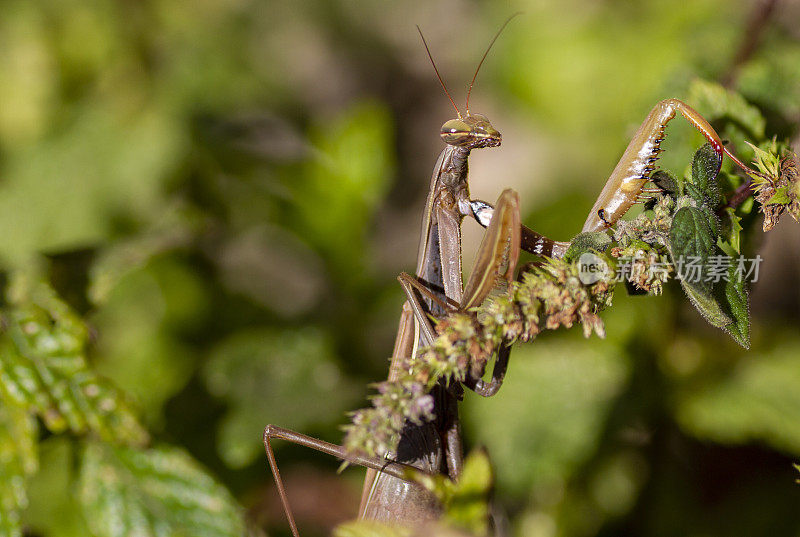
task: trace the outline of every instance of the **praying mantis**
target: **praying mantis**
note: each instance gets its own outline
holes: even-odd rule
[[[437,70],[437,75],[459,116],[444,123],[440,135],[446,144],[434,167],[423,217],[415,276],[401,273],[399,279],[407,298],[402,309],[389,375],[390,382],[406,361],[414,359],[419,348],[430,344],[435,336],[430,317],[441,318],[451,311],[477,306],[487,297],[499,278],[510,282],[521,249],[546,257],[563,257],[570,243],[552,241],[520,223],[518,195],[510,190],[504,190],[495,206],[469,197],[467,162],[471,149],[500,146],[501,135],[484,116],[469,113],[469,95],[480,67],[505,23],[487,48],[467,92],[466,114],[462,115],[446,88]],[[432,389],[435,420],[418,425],[406,421],[396,451],[381,458],[349,454],[343,447],[269,424],[264,431],[265,449],[291,530],[295,537],[299,535],[271,446],[271,440],[278,438],[309,447],[368,468],[359,511],[359,518],[416,525],[438,519],[442,510],[430,493],[408,479],[405,469],[412,467],[424,473],[445,475],[454,480],[459,478],[462,468],[462,451],[458,404],[464,393],[460,383],[445,384],[441,382]],[[655,106],[635,134],[597,199],[584,224],[583,231],[602,231],[614,225],[640,198],[658,159],[667,124],[679,113],[704,135],[718,156],[720,166],[725,153],[740,166],[745,167],[725,147],[714,129],[699,113],[677,99],[666,99]],[[462,284],[461,247],[461,224],[464,217],[471,217],[487,229],[477,255],[475,266],[466,284]],[[495,395],[502,384],[508,363],[510,346],[502,345],[488,383],[479,376],[468,377],[463,385],[483,396]]]
[[[415,278],[404,273],[398,277],[408,298],[402,310],[389,377],[393,379],[404,361],[413,358],[418,347],[429,344],[434,336],[428,315],[441,318],[450,309],[471,307],[481,303],[495,285],[497,275],[510,280],[513,276],[524,228],[520,224],[518,196],[512,190],[503,191],[495,208],[484,202],[469,199],[467,159],[472,149],[499,146],[502,136],[483,115],[469,113],[469,91],[465,116],[461,113],[444,87],[459,116],[443,124],[441,136],[446,145],[435,164],[423,219]],[[461,386],[439,384],[434,389],[436,421],[422,425],[406,424],[395,453],[384,459],[350,455],[342,447],[271,425],[267,426],[264,433],[265,448],[290,527],[295,537],[299,535],[269,441],[279,438],[310,447],[368,468],[359,514],[363,518],[392,522],[423,522],[437,519],[441,513],[436,501],[426,490],[408,480],[402,469],[409,466],[428,473],[442,473],[455,480],[461,474],[462,462],[461,435],[457,404],[463,393]],[[466,285],[462,285],[461,250],[461,222],[465,216],[471,216],[487,227],[472,274]],[[489,396],[496,392],[502,382],[509,349],[504,347],[493,372],[493,381],[487,384],[479,377],[468,379],[466,385],[478,393]],[[548,241],[528,229],[525,233],[525,243],[533,245]],[[470,85],[470,91],[482,63],[500,32],[501,28],[486,50]]]

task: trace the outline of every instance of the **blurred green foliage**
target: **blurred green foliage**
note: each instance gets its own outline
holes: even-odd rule
[[[492,199],[507,185],[519,189],[531,227],[564,241],[574,235],[636,125],[659,98],[682,97],[708,117],[745,161],[753,154],[742,141],[763,135],[797,140],[800,111],[800,50],[797,3],[779,3],[751,54],[739,63],[732,61],[758,5],[740,0],[617,2],[324,2],[43,0],[5,0],[0,19],[0,265],[3,294],[0,348],[0,536],[227,535],[288,533],[260,449],[262,427],[270,422],[336,441],[347,410],[361,406],[368,384],[385,376],[402,296],[394,277],[413,266],[422,204],[440,143],[438,128],[451,115],[412,27],[419,22],[457,99],[493,31],[512,11],[524,10],[497,43],[477,81],[472,104],[505,133],[504,147],[473,156],[473,191]],[[797,231],[784,226],[764,245],[765,270],[753,293],[752,351],[744,351],[694,313],[675,284],[662,298],[617,296],[605,319],[608,339],[583,341],[577,333],[556,333],[515,351],[506,384],[491,401],[468,396],[463,408],[468,445],[484,444],[495,469],[498,515],[515,535],[580,537],[594,535],[796,535],[800,529],[793,462],[800,456],[797,395],[800,391]],[[276,449],[304,535],[324,534],[358,508],[357,476],[333,491],[324,478],[338,463],[283,444]],[[695,78],[731,81],[754,120],[736,124],[714,114],[714,105],[693,94]],[[686,126],[671,126],[662,163],[680,177],[700,141]],[[742,252],[752,255],[762,244],[761,234],[742,236]],[[302,503],[322,486],[325,501]]]
[[[218,344],[211,354],[203,372],[207,387],[214,396],[227,400],[231,408],[219,425],[219,454],[229,466],[236,468],[250,465],[263,455],[263,446],[260,437],[255,437],[251,432],[264,426],[264,415],[291,415],[295,421],[292,426],[301,431],[319,422],[335,422],[342,418],[342,409],[354,405],[352,381],[345,377],[335,362],[331,339],[323,332],[314,328],[267,330],[240,331]]]

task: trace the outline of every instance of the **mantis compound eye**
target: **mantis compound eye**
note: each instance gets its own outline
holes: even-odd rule
[[[444,123],[441,129],[440,134],[445,143],[450,144],[457,144],[469,139],[472,129],[467,123],[460,119],[453,119]]]

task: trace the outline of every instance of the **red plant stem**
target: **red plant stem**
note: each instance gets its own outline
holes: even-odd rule
[[[727,203],[722,209],[729,208],[729,207],[735,209],[745,201],[751,195],[750,188],[752,184],[752,179],[748,179],[733,192]]]

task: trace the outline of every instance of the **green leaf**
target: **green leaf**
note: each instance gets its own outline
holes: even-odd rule
[[[720,158],[716,153],[710,144],[706,144],[697,150],[693,158],[690,176],[685,180],[685,192],[690,196],[700,205],[708,205],[712,207],[718,204],[721,195],[716,180],[717,173],[719,169]]]
[[[85,516],[95,537],[159,536],[190,535],[194,537],[243,537],[245,530],[241,509],[225,488],[218,483],[185,452],[176,448],[163,447],[145,450],[91,443],[84,449],[78,492]]]
[[[728,257],[734,257],[738,255],[738,253],[731,244],[719,237],[717,240],[717,247],[724,252]]]
[[[356,520],[341,524],[334,529],[331,537],[413,537],[414,531],[410,528],[394,524],[388,524],[372,520]]]
[[[431,492],[443,506],[444,512],[442,520],[455,527],[462,528],[479,535],[486,535],[488,530],[489,512],[489,493],[493,483],[493,476],[487,453],[484,449],[477,449],[467,456],[460,479],[456,483],[442,475],[431,475],[412,470],[409,471],[410,477]]]
[[[723,118],[731,120],[748,130],[753,137],[760,139],[764,137],[766,122],[758,108],[749,104],[741,95],[725,88],[719,84],[699,79],[692,81],[689,91],[689,101],[710,121]]]
[[[0,397],[37,413],[47,428],[54,432],[71,431],[75,433],[93,432],[107,441],[135,444],[147,442],[148,434],[139,423],[126,396],[108,381],[96,375],[88,366],[85,355],[88,333],[81,319],[44,283],[17,274],[13,277],[8,299],[10,304],[6,312],[7,330],[0,340]]]
[[[773,195],[764,205],[786,205],[792,201],[787,192],[787,186],[778,187]]]
[[[230,467],[243,467],[264,454],[261,433],[268,422],[285,425],[297,430],[304,430],[315,424],[332,420],[344,413],[359,393],[356,384],[347,380],[336,363],[332,341],[326,332],[311,328],[300,328],[294,330],[258,329],[244,330],[229,337],[214,348],[203,373],[210,392],[226,401],[230,409],[222,421],[218,449],[222,457]]]
[[[584,253],[594,251],[604,251],[611,243],[611,239],[606,232],[583,232],[573,238],[564,256],[564,260],[570,262],[578,259]]]
[[[749,347],[749,320],[748,297],[743,280],[739,279],[736,272],[737,266],[730,257],[718,256],[714,258],[720,262],[719,267],[723,267],[722,262],[728,263],[725,276],[721,275],[714,283],[710,277],[709,260],[721,238],[717,235],[720,231],[711,229],[716,222],[708,208],[682,207],[675,215],[670,230],[670,250],[673,263],[679,270],[681,284],[692,304],[709,323],[725,330],[743,347]],[[732,233],[738,246],[738,230]],[[738,226],[737,219],[732,228]]]
[[[464,528],[479,535],[484,535],[488,533],[489,511],[489,493],[493,483],[493,475],[487,452],[483,449],[476,449],[466,457],[462,474],[456,485],[453,495],[445,505],[445,520],[458,527]]]
[[[709,257],[714,250],[717,240],[712,225],[712,221],[707,212],[696,207],[687,206],[678,210],[673,218],[669,236],[669,245],[673,263],[680,271],[686,279],[697,282],[696,286],[701,289],[709,287],[705,283],[705,268]]]
[[[36,471],[38,464],[37,442],[38,436],[38,428],[36,420],[23,408],[0,400],[0,535],[11,537],[21,536],[20,513],[27,505],[26,481],[28,477]]]
[[[681,279],[682,286],[693,305],[706,320],[715,327],[721,328],[731,335],[735,341],[745,348],[749,348],[750,343],[749,334],[749,297],[744,280],[737,275],[737,264],[732,259],[726,275],[714,284],[712,288]]]
[[[728,272],[727,281],[720,281],[714,288],[721,289],[723,296],[722,301],[730,315],[733,322],[724,326],[724,328],[744,349],[749,349],[750,345],[750,328],[749,295],[744,278],[737,275],[737,268],[736,264],[732,264]]]
[[[706,288],[681,280],[681,284],[692,304],[703,317],[713,326],[721,328],[734,322],[727,314],[726,314],[718,300],[714,295],[712,291]]]
[[[724,219],[722,229],[722,237],[719,238],[718,245],[725,244],[727,247],[720,247],[724,250],[728,247],[730,248],[725,252],[732,257],[735,257],[741,253],[741,232],[743,228],[741,224],[742,217],[738,216],[733,208],[728,207],[724,210],[727,217]]]

